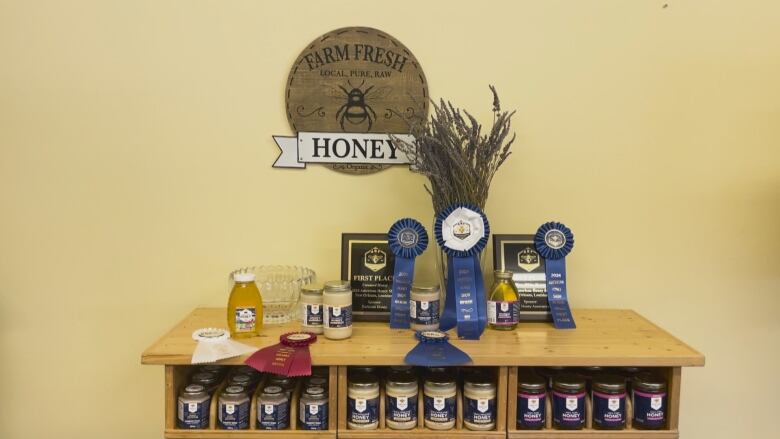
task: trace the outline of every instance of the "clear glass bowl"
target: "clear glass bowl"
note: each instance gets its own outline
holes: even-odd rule
[[[233,286],[233,274],[240,272],[247,272],[254,273],[257,285],[260,290],[263,302],[263,324],[276,324],[285,323],[297,318],[298,309],[297,305],[300,297],[301,286],[315,282],[316,276],[315,272],[309,268],[298,266],[291,266],[273,265],[271,266],[256,266],[239,268],[230,273],[229,280],[231,290]]]

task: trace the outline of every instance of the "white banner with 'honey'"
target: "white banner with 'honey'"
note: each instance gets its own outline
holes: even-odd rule
[[[272,136],[282,152],[272,166],[276,168],[305,168],[307,163],[377,164],[386,165],[410,164],[409,158],[395,145],[393,138],[409,143],[414,143],[414,137],[409,134],[401,134],[393,135],[373,133],[340,133],[318,132],[299,132],[296,137],[284,136]]]

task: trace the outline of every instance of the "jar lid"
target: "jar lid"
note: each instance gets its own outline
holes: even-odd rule
[[[184,392],[190,394],[194,394],[201,393],[205,391],[205,387],[203,385],[199,384],[190,384],[185,387]]]
[[[220,365],[205,365],[200,367],[200,371],[204,372],[217,373],[221,372],[224,370],[224,366]]]
[[[351,285],[349,281],[341,280],[334,280],[325,282],[324,286],[324,290],[331,292],[350,292],[350,285]]]
[[[374,374],[376,370],[376,368],[371,366],[349,366],[347,371],[351,374],[359,374],[363,373],[370,374]]]
[[[454,379],[445,373],[443,372],[433,372],[426,378],[425,383],[426,385],[439,386],[450,386],[455,384]]]
[[[493,382],[492,377],[482,372],[477,372],[471,374],[465,378],[465,383],[472,386],[481,387],[487,387],[492,386]]]
[[[237,375],[232,376],[230,380],[231,382],[238,383],[247,383],[251,381],[251,377],[245,374],[235,374]]]
[[[233,278],[235,282],[246,283],[251,282],[255,280],[255,274],[250,272],[238,272],[233,274]]]
[[[546,380],[542,377],[536,374],[530,374],[519,377],[518,386],[519,389],[533,392],[542,391],[546,389]]]
[[[279,386],[273,385],[275,386],[268,386],[263,389],[263,393],[269,395],[274,395],[281,394],[283,389]]]
[[[661,391],[666,390],[667,385],[665,379],[660,375],[650,372],[641,372],[634,377],[633,382],[633,388],[637,390],[654,391]]]
[[[247,365],[242,365],[237,368],[233,374],[234,375],[243,374],[253,376],[251,375],[256,375],[260,374],[260,372],[252,367]]]
[[[378,387],[379,382],[377,378],[371,374],[365,373],[359,373],[352,376],[349,380],[349,384],[351,387],[362,388],[367,388]]]
[[[412,291],[419,292],[437,292],[440,290],[440,286],[437,284],[413,284],[412,289]]]
[[[237,385],[232,385],[225,388],[224,393],[229,394],[241,394],[245,391],[244,387]]]
[[[593,380],[593,389],[606,393],[621,393],[625,392],[625,378],[612,374],[602,374],[594,376]]]
[[[398,370],[390,373],[387,378],[388,383],[392,383],[396,385],[417,385],[417,378],[415,374],[409,370]]]
[[[494,276],[498,279],[507,280],[511,280],[513,275],[513,273],[509,271],[501,270],[495,270],[494,272]]]
[[[192,377],[192,381],[195,382],[213,382],[217,380],[217,375],[211,372],[200,372],[195,374]]]
[[[479,389],[489,389],[493,388],[493,383],[491,382],[474,382],[466,381],[465,384],[467,387]]]
[[[561,390],[568,390],[577,391],[585,389],[585,378],[579,375],[573,374],[559,374],[554,377],[553,386]]]
[[[307,285],[303,285],[301,288],[301,293],[308,294],[313,294],[317,295],[322,294],[323,289],[322,285],[318,284],[309,284]]]
[[[327,383],[327,379],[320,377],[310,377],[307,383],[317,386],[321,386]]]
[[[619,369],[621,373],[628,376],[632,376],[642,371],[639,367],[622,367]]]
[[[324,396],[325,392],[325,389],[321,387],[317,386],[311,386],[306,389],[306,394],[313,396]]]

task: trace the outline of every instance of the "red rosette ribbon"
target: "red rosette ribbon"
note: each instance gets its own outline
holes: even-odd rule
[[[300,331],[287,333],[280,336],[280,343],[260,349],[248,358],[244,363],[259,371],[272,373],[289,377],[306,376],[311,375],[311,358],[308,346],[316,341],[317,337],[314,333]]]

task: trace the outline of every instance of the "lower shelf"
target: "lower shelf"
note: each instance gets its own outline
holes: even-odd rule
[[[336,433],[328,431],[300,431],[280,430],[276,431],[272,430],[197,430],[165,429],[165,437],[169,439],[191,439],[198,438],[221,439],[227,439],[244,438],[249,439],[275,437],[280,438],[303,439],[309,438],[336,439]]]
[[[615,431],[584,429],[571,431],[563,430],[517,430],[508,433],[508,438],[513,439],[546,439],[569,438],[599,439],[602,438],[620,438],[635,439],[642,438],[665,439],[675,439],[679,438],[679,434],[677,430],[636,430],[632,429]]]
[[[457,430],[453,429],[451,430],[441,431],[426,429],[413,429],[409,430],[401,430],[381,431],[377,430],[367,431],[351,430],[339,431],[338,436],[340,438],[371,439],[409,437],[423,437],[427,439],[451,439],[454,437],[464,437],[474,439],[495,439],[508,437],[506,431],[487,431]]]
[[[655,368],[656,372],[665,374],[668,385],[667,427],[662,430],[643,430],[633,429],[629,420],[627,429],[615,431],[592,429],[590,399],[586,399],[585,408],[587,421],[583,430],[554,430],[548,415],[546,428],[539,430],[521,430],[517,428],[517,383],[525,368],[509,367],[480,367],[481,371],[493,376],[497,391],[496,398],[495,429],[487,431],[477,431],[466,429],[464,422],[464,405],[462,397],[462,382],[458,383],[455,427],[449,430],[435,430],[424,427],[423,393],[421,387],[418,396],[418,425],[411,430],[392,430],[385,425],[385,403],[384,386],[380,386],[379,411],[379,427],[373,430],[349,429],[347,425],[348,366],[329,366],[327,370],[329,405],[328,430],[321,431],[301,430],[299,424],[294,421],[285,430],[261,430],[256,427],[256,402],[253,396],[250,413],[250,428],[246,430],[221,430],[215,425],[216,395],[212,401],[209,428],[192,430],[176,428],[176,403],[178,393],[187,382],[192,371],[190,366],[166,366],[166,416],[165,437],[169,439],[192,439],[196,438],[219,439],[241,438],[258,439],[274,437],[297,439],[311,438],[332,439],[340,438],[369,439],[378,438],[421,437],[433,439],[453,439],[457,437],[493,439],[505,438],[514,439],[570,439],[624,438],[679,439],[678,429],[681,368],[675,367]],[[290,416],[293,421],[297,418],[298,400],[301,391],[300,387],[293,392]],[[626,401],[627,418],[631,420],[632,405]],[[550,401],[548,397],[546,413],[551,413]],[[258,385],[255,396],[262,386]]]
[[[348,367],[341,365],[338,369],[338,438],[395,438],[411,436],[439,439],[450,439],[457,437],[496,439],[507,437],[506,428],[506,401],[507,367],[480,367],[482,372],[492,375],[497,389],[496,400],[495,427],[491,430],[482,431],[470,430],[466,428],[463,421],[464,413],[462,390],[462,382],[458,381],[456,397],[456,413],[455,426],[448,430],[434,430],[424,426],[424,410],[422,380],[419,381],[417,427],[409,430],[394,430],[385,426],[385,403],[384,384],[380,385],[380,391],[378,417],[378,428],[370,430],[348,428],[347,419]],[[477,369],[465,367],[461,369]]]
[[[631,421],[633,409],[629,397],[626,402],[627,428],[622,430],[598,430],[592,428],[590,399],[585,400],[586,427],[580,430],[557,430],[552,428],[552,422],[549,415],[552,411],[550,399],[546,398],[547,427],[540,430],[523,430],[517,428],[517,391],[519,368],[510,367],[508,371],[507,425],[507,438],[512,439],[534,439],[583,438],[587,439],[610,438],[627,438],[676,439],[680,437],[677,429],[679,413],[679,401],[681,372],[681,368],[655,368],[656,372],[665,376],[668,384],[668,394],[667,421],[666,428],[658,430],[639,430],[631,427]]]
[[[280,430],[270,430],[258,429],[256,425],[257,412],[256,399],[263,386],[265,378],[261,380],[250,398],[249,429],[239,430],[226,430],[218,428],[216,420],[217,402],[219,393],[225,385],[224,381],[213,394],[210,406],[209,424],[208,428],[200,429],[183,429],[177,427],[177,415],[176,411],[178,395],[195,368],[188,366],[166,366],[166,420],[165,437],[169,439],[186,439],[203,438],[216,439],[239,438],[262,438],[273,437],[299,439],[311,438],[330,439],[336,439],[336,407],[337,367],[328,367],[327,373],[328,381],[327,385],[329,414],[328,421],[328,430],[304,430],[299,426],[297,413],[299,397],[302,391],[300,384],[292,393],[289,410],[290,421],[287,428]]]

